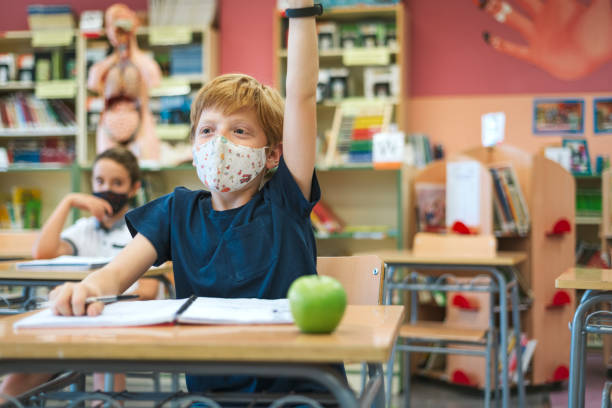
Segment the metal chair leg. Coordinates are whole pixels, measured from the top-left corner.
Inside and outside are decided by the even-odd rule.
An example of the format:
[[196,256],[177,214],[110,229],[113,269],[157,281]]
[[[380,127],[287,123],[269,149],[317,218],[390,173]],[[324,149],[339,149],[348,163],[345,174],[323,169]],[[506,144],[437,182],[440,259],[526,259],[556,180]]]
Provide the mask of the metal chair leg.
[[385,398],[387,406],[389,408],[391,407],[392,392],[393,372],[395,356],[397,342],[392,349],[391,355],[387,364],[387,371],[386,373],[387,381],[385,392]]
[[524,378],[522,364],[522,355],[520,325],[519,300],[518,284],[516,280],[514,280],[511,290],[512,309],[513,325],[516,338],[516,345],[515,347],[516,351],[517,365],[516,369],[517,377],[517,383],[519,398],[519,408],[526,408],[526,400],[524,384]]
[[[411,397],[410,393],[411,381],[411,356],[409,351],[404,351],[404,371],[403,375],[404,375],[403,389],[404,395],[403,394],[404,399],[404,403],[403,408],[410,408],[410,401]],[[405,343],[407,345],[410,343],[406,340]]]
[[604,408],[610,408],[610,402],[611,394],[612,382],[607,381],[604,385],[604,387],[602,393],[602,398],[601,407]]

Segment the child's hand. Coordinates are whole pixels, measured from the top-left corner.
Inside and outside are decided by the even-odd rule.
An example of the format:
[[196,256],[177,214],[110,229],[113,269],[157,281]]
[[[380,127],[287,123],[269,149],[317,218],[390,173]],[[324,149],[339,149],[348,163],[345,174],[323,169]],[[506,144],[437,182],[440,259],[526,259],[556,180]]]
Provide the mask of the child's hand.
[[69,197],[71,207],[73,207],[90,212],[95,217],[101,222],[105,217],[113,214],[113,209],[109,202],[105,200],[88,194],[78,193],[71,193]]
[[100,290],[93,286],[81,282],[79,283],[65,283],[53,289],[49,294],[49,298],[53,303],[51,308],[54,314],[68,316],[77,316],[84,315],[86,311],[88,316],[95,316],[100,315],[104,307],[103,303],[97,302],[86,305],[85,301],[89,297],[96,297],[101,295]]

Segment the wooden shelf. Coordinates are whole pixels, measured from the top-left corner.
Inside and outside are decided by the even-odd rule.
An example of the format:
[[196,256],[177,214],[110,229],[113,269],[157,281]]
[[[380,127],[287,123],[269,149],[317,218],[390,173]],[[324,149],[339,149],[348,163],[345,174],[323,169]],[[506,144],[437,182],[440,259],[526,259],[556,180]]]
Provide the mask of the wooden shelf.
[[319,232],[315,233],[315,237],[320,240],[329,239],[360,239],[379,240],[391,238],[396,238],[398,235],[396,230],[381,231],[371,230],[373,231],[355,231],[349,232],[329,233]]
[[33,172],[38,171],[71,171],[73,164],[51,163],[11,163],[6,171],[13,172],[18,172],[31,171]]
[[9,137],[13,138],[17,137],[41,137],[64,136],[74,136],[78,133],[76,127],[61,129],[62,128],[54,129],[0,129],[0,137]]
[[[337,48],[333,49],[321,50],[319,52],[319,59],[325,59],[329,58],[332,59],[337,58],[341,58],[348,52],[352,50],[370,50],[374,51],[381,50],[387,50],[391,55],[395,55],[399,53],[398,47],[373,47],[369,48],[359,47],[360,48],[348,49]],[[278,57],[287,58],[287,49],[282,49],[278,51]]]
[[323,15],[318,18],[322,20],[328,19],[341,20],[347,20],[363,18],[365,13],[370,18],[393,18],[401,9],[396,5],[387,5],[373,6],[361,5],[354,7],[337,7],[325,10]]
[[578,225],[600,225],[602,221],[602,215],[582,216],[577,215],[575,221],[577,226]]
[[35,86],[35,82],[31,81],[7,81],[9,82],[0,83],[0,92],[8,92],[24,90],[33,90]]
[[[317,104],[317,108],[335,108],[341,105],[342,103],[347,102],[359,100],[369,100],[364,97],[354,97],[352,98],[341,99],[339,100],[327,99]],[[398,98],[393,97],[389,98],[376,98],[372,101],[388,103],[395,105],[399,104]]]

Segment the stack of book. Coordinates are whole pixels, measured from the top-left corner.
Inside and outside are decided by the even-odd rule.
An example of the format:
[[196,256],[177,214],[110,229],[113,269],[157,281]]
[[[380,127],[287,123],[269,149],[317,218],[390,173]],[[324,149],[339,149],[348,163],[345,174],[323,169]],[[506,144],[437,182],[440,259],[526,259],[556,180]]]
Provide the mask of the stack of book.
[[0,129],[23,130],[30,130],[34,129],[43,130],[53,130],[76,131],[76,121],[74,112],[63,102],[59,100],[45,100],[36,98],[32,95],[18,94],[0,98]]
[[203,69],[202,46],[197,44],[195,45],[175,46],[171,48],[169,57],[170,71],[170,75],[202,75]]
[[530,221],[529,212],[517,177],[513,167],[509,164],[502,164],[489,167],[493,181],[494,221],[494,230],[497,235],[526,235],[529,230]]
[[41,227],[41,191],[37,189],[26,188],[22,187],[13,187],[10,198],[7,198],[4,202],[0,203],[0,227],[8,229],[22,229],[26,228],[37,229]]
[[343,221],[337,216],[327,204],[320,200],[314,207],[311,213],[311,223],[318,234],[329,234],[342,232],[344,225]]
[[70,5],[51,5],[33,4],[27,6],[28,18],[28,23],[31,30],[68,29],[73,29],[75,24]]

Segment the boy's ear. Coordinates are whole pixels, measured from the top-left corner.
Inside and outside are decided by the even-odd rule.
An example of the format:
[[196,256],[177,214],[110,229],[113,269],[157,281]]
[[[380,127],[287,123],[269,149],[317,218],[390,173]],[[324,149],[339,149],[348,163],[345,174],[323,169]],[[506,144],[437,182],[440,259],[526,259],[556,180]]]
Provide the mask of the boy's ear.
[[129,198],[133,198],[137,193],[141,186],[141,181],[136,181],[138,182],[133,183],[130,190],[129,194]]
[[277,166],[278,166],[279,161],[282,154],[282,143],[278,143],[275,147],[271,147],[268,151],[266,163],[266,167],[267,169],[271,169]]

